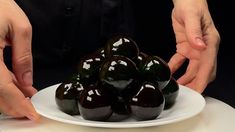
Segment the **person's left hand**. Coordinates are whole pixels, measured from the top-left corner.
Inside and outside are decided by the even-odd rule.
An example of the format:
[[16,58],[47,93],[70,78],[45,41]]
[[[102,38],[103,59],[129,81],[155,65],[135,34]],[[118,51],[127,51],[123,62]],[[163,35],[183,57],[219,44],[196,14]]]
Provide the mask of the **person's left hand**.
[[200,93],[202,93],[209,83],[214,80],[216,76],[217,60],[217,55],[219,47],[220,40],[220,36],[214,24],[208,9],[207,2],[206,0],[173,0],[174,4],[174,7],[172,11],[172,22],[177,44],[176,47],[176,53],[172,57],[168,63],[171,70],[172,74],[181,67],[186,59],[189,59],[189,63],[186,71],[184,75],[183,75],[177,80],[179,84],[186,86],[195,90]]

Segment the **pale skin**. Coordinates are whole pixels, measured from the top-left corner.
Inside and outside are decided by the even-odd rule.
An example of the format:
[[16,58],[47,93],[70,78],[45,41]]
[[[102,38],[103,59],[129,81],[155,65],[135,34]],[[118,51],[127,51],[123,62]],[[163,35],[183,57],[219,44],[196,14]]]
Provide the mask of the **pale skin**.
[[[33,75],[31,46],[32,28],[30,23],[26,15],[14,1],[15,0],[0,0],[0,74],[0,112],[15,117],[26,117],[37,122],[40,118],[32,104],[27,98],[33,95],[38,91],[32,86],[33,82],[32,75]],[[201,93],[206,88],[207,84],[215,78],[216,74],[216,62],[220,39],[219,34],[214,25],[207,7],[206,0],[174,0],[174,8],[172,12],[172,19],[174,31],[176,36],[177,48],[176,52],[169,61],[169,65],[173,74],[187,58],[190,60],[186,73],[177,81],[181,84],[187,86]],[[13,72],[10,72],[6,66],[3,59],[3,49],[9,45],[12,49],[12,54]]]
[[[35,121],[39,121],[39,116],[36,112],[31,103],[26,97],[30,97],[37,92],[35,88],[32,87],[32,62],[31,45],[32,29],[28,19],[24,13],[13,0],[0,0],[0,49],[0,105],[0,112],[15,117],[21,117],[25,116],[30,119]],[[3,56],[3,49],[8,45],[12,47],[12,53],[13,73],[9,71],[4,63]]]
[[216,77],[217,59],[217,55],[220,41],[220,37],[218,32],[214,24],[209,12],[206,0],[174,0],[174,8],[172,11],[172,23],[176,38],[176,53],[172,57],[168,63],[173,74],[180,66],[181,66],[186,59],[189,59],[189,64],[186,71],[184,75],[178,79],[178,83],[189,87],[200,93],[202,93],[207,86],[209,82],[213,81]]

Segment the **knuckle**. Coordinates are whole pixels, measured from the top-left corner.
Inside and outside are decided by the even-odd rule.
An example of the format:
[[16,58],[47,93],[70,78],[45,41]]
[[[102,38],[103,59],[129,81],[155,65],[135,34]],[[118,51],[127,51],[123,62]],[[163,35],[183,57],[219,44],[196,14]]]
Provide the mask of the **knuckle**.
[[19,34],[23,37],[25,38],[30,37],[31,37],[32,33],[32,27],[30,23],[25,23],[27,24],[22,24],[18,25]]
[[216,43],[219,44],[220,44],[221,38],[219,31],[213,26],[211,27],[212,29],[211,30],[211,34],[214,40],[216,40]]
[[13,58],[13,61],[16,66],[20,65],[24,65],[30,63],[31,63],[32,57],[32,55],[30,51],[25,52],[23,55],[22,55],[16,58]]

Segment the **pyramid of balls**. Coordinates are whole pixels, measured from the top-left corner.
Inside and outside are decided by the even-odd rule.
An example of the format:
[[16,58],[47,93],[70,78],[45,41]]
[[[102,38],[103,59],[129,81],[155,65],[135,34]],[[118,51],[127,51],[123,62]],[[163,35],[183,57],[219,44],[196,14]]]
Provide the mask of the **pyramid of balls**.
[[71,115],[80,115],[84,120],[105,121],[109,121],[113,115],[118,115],[128,117],[132,117],[138,120],[150,120],[155,119],[166,109],[170,109],[175,103],[178,95],[179,87],[176,81],[172,76],[168,64],[163,59],[158,56],[150,55],[140,51],[135,41],[131,37],[121,35],[110,38],[104,46],[93,53],[86,55],[79,60],[78,71],[67,80],[61,83],[56,90],[55,97],[56,103],[59,109],[64,112]]

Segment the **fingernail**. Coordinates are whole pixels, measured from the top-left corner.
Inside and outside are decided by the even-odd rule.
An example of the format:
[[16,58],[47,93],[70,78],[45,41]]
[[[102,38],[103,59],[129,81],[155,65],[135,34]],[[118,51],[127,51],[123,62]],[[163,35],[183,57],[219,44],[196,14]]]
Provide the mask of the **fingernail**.
[[200,46],[206,46],[202,39],[200,38],[196,38],[196,44]]
[[23,80],[26,85],[31,85],[29,86],[33,85],[32,76],[32,72],[27,72],[23,74]]

